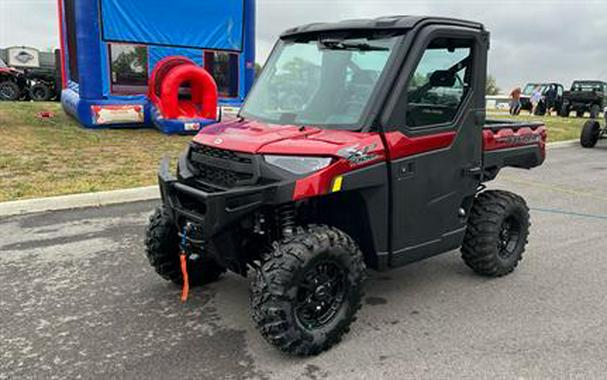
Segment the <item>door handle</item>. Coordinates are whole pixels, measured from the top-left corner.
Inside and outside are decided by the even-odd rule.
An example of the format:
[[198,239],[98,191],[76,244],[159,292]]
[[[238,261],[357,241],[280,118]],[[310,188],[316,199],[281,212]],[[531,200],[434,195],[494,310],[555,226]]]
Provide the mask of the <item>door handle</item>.
[[398,170],[398,177],[401,178],[407,178],[413,176],[415,173],[415,162],[411,161],[412,162],[408,162],[400,164]]

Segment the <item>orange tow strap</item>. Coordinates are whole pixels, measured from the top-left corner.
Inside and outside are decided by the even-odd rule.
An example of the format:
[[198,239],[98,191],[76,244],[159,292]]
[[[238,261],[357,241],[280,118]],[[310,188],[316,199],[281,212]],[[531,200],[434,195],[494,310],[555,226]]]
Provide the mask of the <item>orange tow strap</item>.
[[183,281],[181,300],[182,302],[186,302],[188,298],[189,290],[189,277],[187,269],[187,257],[183,251],[180,257],[181,269]]

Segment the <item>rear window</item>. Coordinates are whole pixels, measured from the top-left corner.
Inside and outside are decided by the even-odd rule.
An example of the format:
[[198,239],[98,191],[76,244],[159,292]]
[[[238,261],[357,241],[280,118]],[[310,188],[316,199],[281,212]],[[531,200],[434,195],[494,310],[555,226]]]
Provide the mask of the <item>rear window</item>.
[[523,95],[531,96],[534,92],[536,88],[540,88],[539,89],[542,94],[546,92],[548,88],[548,85],[544,84],[530,84],[526,85],[523,91]]
[[600,82],[574,82],[572,86],[572,90],[575,91],[603,91],[604,87],[604,84]]

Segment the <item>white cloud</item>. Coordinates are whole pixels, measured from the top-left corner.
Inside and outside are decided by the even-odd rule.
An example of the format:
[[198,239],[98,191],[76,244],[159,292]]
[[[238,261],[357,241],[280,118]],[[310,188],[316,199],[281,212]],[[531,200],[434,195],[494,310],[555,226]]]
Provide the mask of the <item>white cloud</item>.
[[58,38],[57,5],[56,0],[0,0],[0,46],[3,47],[21,45],[31,46],[45,50],[59,47],[59,42]]

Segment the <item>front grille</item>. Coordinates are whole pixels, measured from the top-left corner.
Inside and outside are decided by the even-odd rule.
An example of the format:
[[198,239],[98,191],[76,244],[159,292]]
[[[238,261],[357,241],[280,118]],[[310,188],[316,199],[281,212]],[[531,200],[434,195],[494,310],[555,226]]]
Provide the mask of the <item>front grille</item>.
[[251,164],[252,162],[251,156],[249,155],[228,150],[214,148],[209,146],[197,144],[192,144],[192,151],[199,155],[214,158],[247,164]]
[[203,191],[212,192],[216,190],[233,188],[240,185],[249,185],[254,184],[256,179],[253,155],[243,153],[220,149],[198,144],[192,144],[190,152],[189,160],[195,171],[195,179]]
[[253,178],[253,174],[242,173],[213,167],[202,164],[197,165],[198,173],[198,179],[209,184],[221,186],[221,187],[232,188],[244,181],[249,181]]

